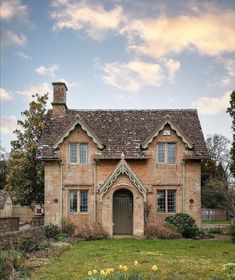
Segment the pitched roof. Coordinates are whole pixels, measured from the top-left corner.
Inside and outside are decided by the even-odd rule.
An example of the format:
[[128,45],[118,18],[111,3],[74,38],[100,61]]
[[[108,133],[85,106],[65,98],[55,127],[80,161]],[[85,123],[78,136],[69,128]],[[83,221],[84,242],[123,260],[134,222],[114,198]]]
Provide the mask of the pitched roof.
[[[81,121],[90,131],[101,142],[103,146],[101,158],[120,158],[123,151],[126,158],[132,158],[141,159],[146,157],[146,153],[143,149],[142,145],[160,128],[167,118],[176,126],[179,131],[192,146],[192,151],[188,157],[198,159],[207,158],[208,154],[200,124],[196,110],[188,109],[190,110],[68,110],[64,117],[53,119],[51,114],[51,110],[48,111],[45,129],[41,139],[39,150],[39,157],[46,159],[54,159],[58,158],[57,150],[53,148],[57,140],[62,137],[74,121],[79,118]],[[76,126],[81,126],[78,122]]]
[[7,198],[9,194],[4,190],[0,190],[0,209],[4,209],[6,201],[7,201]]

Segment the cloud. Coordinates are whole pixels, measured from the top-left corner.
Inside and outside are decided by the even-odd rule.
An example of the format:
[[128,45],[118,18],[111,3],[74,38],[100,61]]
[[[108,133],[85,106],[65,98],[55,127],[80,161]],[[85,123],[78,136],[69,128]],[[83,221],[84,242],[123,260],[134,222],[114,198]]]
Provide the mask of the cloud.
[[23,45],[24,47],[27,41],[26,37],[22,34],[21,35],[17,35],[17,34],[10,30],[6,30],[3,34],[3,46],[14,45],[23,47]]
[[59,66],[57,65],[51,65],[50,67],[40,66],[35,69],[38,74],[43,75],[48,75],[52,77],[55,77],[56,71],[58,70]]
[[166,66],[168,73],[168,79],[171,83],[175,78],[175,76],[178,71],[179,71],[180,67],[180,62],[176,60],[170,59],[166,62]]
[[22,52],[18,52],[17,55],[22,58],[26,60],[31,60],[32,58],[23,52],[21,51]]
[[217,97],[211,97],[213,98],[207,97],[202,97],[200,98],[196,101],[192,103],[192,106],[197,108],[199,112],[200,113],[204,115],[215,115],[221,112],[225,112],[229,105],[230,96],[230,92],[226,92],[222,97],[215,98]]
[[7,117],[1,117],[0,120],[1,133],[4,134],[12,134],[12,133],[17,127],[17,119],[16,117],[12,115],[13,116]]
[[133,50],[138,53],[155,57],[160,57],[165,56],[171,53],[180,53],[186,50],[192,51],[196,51],[201,54],[205,55],[214,56],[227,52],[231,52],[235,51],[235,23],[234,19],[235,15],[235,10],[227,10],[220,8],[212,7],[214,8],[207,8],[194,15],[185,15],[183,14],[175,16],[169,16],[161,15],[157,18],[145,18],[136,20],[132,20],[119,32],[127,37],[129,44],[129,49]]
[[3,102],[3,100],[8,100],[12,99],[12,98],[8,91],[2,88],[0,88],[0,98]]
[[20,0],[2,0],[1,3],[1,10],[0,17],[2,20],[6,20],[8,21],[15,17],[19,18],[25,21],[26,19],[27,21],[28,13],[28,9],[26,5],[22,5]]
[[103,83],[131,92],[135,92],[139,91],[142,87],[147,86],[154,86],[159,87],[166,78],[170,81],[173,81],[176,73],[180,68],[180,64],[178,61],[170,59],[165,61],[165,66],[157,63],[149,63],[139,60],[133,60],[127,63],[122,63],[117,61],[112,63],[108,63],[100,67],[105,73],[102,77]]
[[52,94],[48,84],[47,83],[43,83],[41,84],[33,85],[26,89],[22,91],[18,91],[17,93],[22,95],[25,96],[27,101],[31,101],[32,99],[32,95],[39,94],[40,96],[45,94],[48,93],[49,93],[49,99],[51,102],[52,98]]
[[121,23],[124,19],[123,8],[120,6],[115,6],[113,9],[107,10],[100,4],[91,4],[83,2],[79,2],[68,0],[54,0],[53,3],[53,11],[50,16],[56,21],[53,27],[54,30],[66,29],[70,29],[78,31],[84,31],[87,35],[96,40],[101,40],[105,35],[107,31],[114,30],[118,28]]

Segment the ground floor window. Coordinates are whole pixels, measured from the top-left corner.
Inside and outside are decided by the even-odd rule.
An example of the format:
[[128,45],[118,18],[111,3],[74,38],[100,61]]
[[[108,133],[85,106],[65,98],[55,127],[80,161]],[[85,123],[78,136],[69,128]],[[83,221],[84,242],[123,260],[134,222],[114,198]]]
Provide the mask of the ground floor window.
[[157,190],[157,197],[156,201],[157,205],[157,212],[160,213],[172,213],[176,212],[176,190]]
[[[70,191],[69,192],[69,211],[70,213],[74,213],[78,212],[78,208],[82,214],[88,212],[88,191],[86,190],[72,190]],[[78,202],[79,200],[79,204],[78,206]]]

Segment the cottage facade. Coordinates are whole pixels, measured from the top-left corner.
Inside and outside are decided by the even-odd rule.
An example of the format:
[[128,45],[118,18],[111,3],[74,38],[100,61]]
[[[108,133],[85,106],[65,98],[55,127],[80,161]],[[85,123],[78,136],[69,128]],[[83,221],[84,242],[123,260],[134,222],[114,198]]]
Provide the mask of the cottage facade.
[[4,190],[0,190],[0,218],[9,217],[13,216],[12,215],[12,202],[10,194],[8,193]]
[[54,92],[53,109],[48,111],[46,124],[39,148],[39,155],[45,162],[45,222],[60,225],[66,220],[76,225],[100,223],[109,235],[120,234],[143,235],[146,223],[160,223],[167,216],[182,212],[189,213],[200,226],[201,206],[201,160],[208,156],[206,147],[196,110],[72,110],[67,108],[66,102],[67,86],[63,83],[53,83]]

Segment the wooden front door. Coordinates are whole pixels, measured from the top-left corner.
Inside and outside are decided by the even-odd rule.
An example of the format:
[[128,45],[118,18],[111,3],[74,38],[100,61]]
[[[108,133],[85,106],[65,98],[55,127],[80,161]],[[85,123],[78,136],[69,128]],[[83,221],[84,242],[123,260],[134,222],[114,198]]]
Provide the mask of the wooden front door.
[[113,225],[114,223],[113,230],[113,234],[125,234],[132,235],[133,231],[133,196],[131,192],[127,190],[119,190],[114,193],[113,198]]

